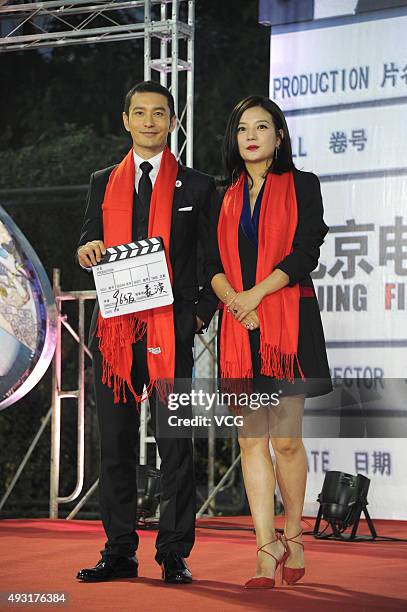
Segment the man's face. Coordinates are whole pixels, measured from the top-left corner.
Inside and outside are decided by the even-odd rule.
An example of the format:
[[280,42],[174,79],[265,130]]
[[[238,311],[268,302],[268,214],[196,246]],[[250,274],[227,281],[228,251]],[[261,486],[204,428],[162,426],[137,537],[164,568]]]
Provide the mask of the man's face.
[[141,93],[137,92],[132,97],[129,110],[129,114],[123,113],[123,120],[125,129],[132,135],[133,145],[137,153],[142,157],[147,159],[161,152],[164,148],[167,142],[168,134],[173,131],[176,125],[176,117],[170,118],[170,112],[167,99],[164,95],[152,92],[145,92]]

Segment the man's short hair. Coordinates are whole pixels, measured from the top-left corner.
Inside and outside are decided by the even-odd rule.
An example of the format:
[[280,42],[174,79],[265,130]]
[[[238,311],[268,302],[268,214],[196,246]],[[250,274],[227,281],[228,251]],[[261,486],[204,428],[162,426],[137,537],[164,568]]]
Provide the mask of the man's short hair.
[[128,116],[132,97],[136,93],[145,93],[149,92],[161,94],[167,98],[170,114],[171,119],[175,114],[175,108],[174,99],[170,91],[159,83],[155,81],[144,81],[133,86],[128,92],[125,97],[124,106],[124,113]]

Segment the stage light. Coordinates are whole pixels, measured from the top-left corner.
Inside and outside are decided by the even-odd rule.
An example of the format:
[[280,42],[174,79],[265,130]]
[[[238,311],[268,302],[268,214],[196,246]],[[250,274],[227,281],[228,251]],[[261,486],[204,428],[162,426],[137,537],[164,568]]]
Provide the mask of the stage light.
[[[322,490],[318,497],[320,505],[313,533],[316,538],[329,538],[345,540],[366,539],[375,539],[377,535],[372,521],[367,510],[367,495],[370,483],[370,479],[360,474],[354,475],[337,471],[328,471],[325,476]],[[356,536],[362,511],[365,515],[371,536]],[[328,522],[325,528],[321,533],[320,528],[321,518]],[[350,534],[343,535],[346,530],[352,526],[352,530]],[[332,533],[325,534],[326,529],[330,525]]]

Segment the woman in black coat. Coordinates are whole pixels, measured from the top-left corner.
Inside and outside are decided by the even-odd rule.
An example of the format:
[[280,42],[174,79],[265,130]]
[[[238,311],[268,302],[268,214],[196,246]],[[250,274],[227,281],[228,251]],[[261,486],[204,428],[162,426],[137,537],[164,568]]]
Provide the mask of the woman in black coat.
[[[220,310],[218,340],[219,375],[224,379],[252,383],[253,390],[264,394],[262,407],[244,410],[244,426],[238,429],[243,475],[255,527],[258,550],[256,575],[245,584],[246,588],[271,588],[275,585],[274,575],[279,564],[283,565],[283,580],[292,585],[305,573],[301,524],[307,473],[307,459],[301,436],[301,426],[305,397],[322,395],[332,390],[320,313],[310,273],[317,267],[320,247],[328,230],[323,220],[323,209],[319,181],[314,174],[298,171],[293,164],[289,133],[283,113],[275,103],[263,96],[250,96],[237,104],[228,121],[224,144],[224,158],[228,187],[212,210],[211,230],[207,253],[212,288],[225,307]],[[274,526],[274,493],[277,478],[285,509],[284,537],[277,535]],[[275,470],[270,453],[270,441],[273,447],[276,460]]]

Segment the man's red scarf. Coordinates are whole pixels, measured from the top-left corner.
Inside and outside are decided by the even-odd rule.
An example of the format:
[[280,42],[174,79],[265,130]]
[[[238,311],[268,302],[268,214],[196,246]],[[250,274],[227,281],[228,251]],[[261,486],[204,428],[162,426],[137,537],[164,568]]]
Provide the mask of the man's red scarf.
[[[170,305],[125,315],[104,319],[99,312],[97,334],[103,361],[103,369],[102,382],[111,388],[113,379],[114,402],[118,403],[121,397],[126,403],[125,383],[138,402],[147,397],[155,385],[161,396],[160,381],[173,380],[175,369],[175,347],[173,307]],[[133,199],[135,184],[135,166],[132,148],[123,160],[110,174],[102,206],[103,215],[104,243],[108,247],[132,242]],[[160,236],[163,240],[171,282],[172,282],[172,271],[169,255],[169,249],[174,189],[179,165],[167,146],[162,157],[159,172],[154,185],[149,212],[148,237]],[[132,386],[131,375],[133,355],[132,344],[140,340],[147,330],[147,362],[150,380],[146,394],[139,397]]]
[[[257,308],[260,324],[260,344],[261,374],[291,381],[294,379],[294,363],[296,359],[302,377],[304,378],[298,360],[299,304],[300,292],[298,284],[291,287],[287,286],[265,297]],[[294,181],[292,171],[280,175],[268,173],[262,198],[258,232],[258,254],[256,274],[256,285],[270,275],[278,263],[291,252],[298,216]],[[228,189],[224,197],[218,224],[218,239],[221,259],[226,276],[234,289],[238,292],[243,291],[242,277],[238,245],[238,232],[243,203],[245,176],[242,172],[237,182]],[[248,331],[241,323],[237,322],[231,313],[225,308],[223,312],[220,343],[220,366],[222,378],[245,379],[253,377],[253,372]]]

